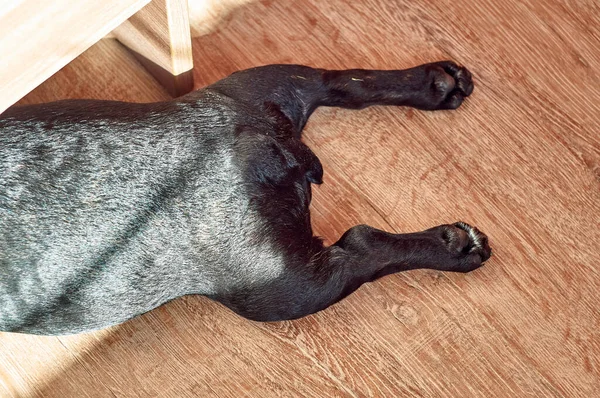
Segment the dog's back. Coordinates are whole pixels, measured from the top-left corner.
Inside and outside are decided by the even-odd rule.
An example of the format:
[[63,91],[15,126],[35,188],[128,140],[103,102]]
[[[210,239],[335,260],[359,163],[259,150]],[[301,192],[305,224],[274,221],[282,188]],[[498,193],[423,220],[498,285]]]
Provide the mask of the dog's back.
[[100,101],[66,101],[9,110],[0,121],[0,330],[26,330],[30,332],[50,328],[67,334],[70,330],[60,325],[77,324],[92,329],[130,318],[132,313],[142,313],[167,300],[189,293],[213,294],[222,272],[237,262],[229,248],[242,238],[234,233],[253,220],[248,215],[248,200],[238,166],[234,161],[235,119],[237,115],[230,99],[205,91],[194,93],[193,100],[152,104],[130,104]]

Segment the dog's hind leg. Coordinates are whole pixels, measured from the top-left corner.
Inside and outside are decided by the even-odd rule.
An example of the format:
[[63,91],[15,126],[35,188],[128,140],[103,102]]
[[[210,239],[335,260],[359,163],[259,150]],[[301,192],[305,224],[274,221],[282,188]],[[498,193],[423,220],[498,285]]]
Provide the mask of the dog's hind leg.
[[389,105],[408,106],[426,110],[454,109],[460,106],[465,97],[469,96],[473,89],[472,77],[468,70],[449,60],[422,65],[404,70],[326,70],[297,65],[270,65],[237,72],[209,87],[268,114],[278,110],[287,117],[293,126],[293,133],[298,136],[313,111],[320,106],[331,106],[358,109],[373,105]]
[[469,272],[481,266],[492,254],[486,236],[475,228],[462,222],[449,225],[441,225],[419,233],[392,234],[364,225],[351,228],[333,245],[314,252],[307,262],[298,259],[304,256],[295,254],[296,259],[288,256],[285,274],[265,284],[235,291],[225,295],[213,297],[245,317],[261,321],[272,321],[298,318],[322,310],[353,292],[364,283],[392,273],[419,268],[428,268],[442,271]]

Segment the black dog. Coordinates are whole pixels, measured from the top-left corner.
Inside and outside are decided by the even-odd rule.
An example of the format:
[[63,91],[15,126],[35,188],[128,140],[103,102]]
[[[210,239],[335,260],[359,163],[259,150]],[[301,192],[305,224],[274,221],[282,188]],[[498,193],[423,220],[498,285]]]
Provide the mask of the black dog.
[[420,267],[446,271],[468,272],[477,268],[491,256],[486,236],[465,223],[442,225],[419,233],[391,234],[363,225],[349,229],[334,246],[326,247],[312,233],[309,210],[312,184],[321,184],[323,172],[319,159],[300,140],[301,132],[311,113],[319,106],[361,108],[377,104],[409,106],[429,110],[457,108],[473,89],[470,72],[452,62],[438,62],[400,71],[322,70],[296,65],[272,65],[239,72],[208,87],[172,101],[146,104],[85,100],[71,100],[9,109],[0,118],[0,330],[40,334],[65,334],[82,332],[118,324],[182,295],[201,294],[217,300],[243,316],[258,321],[273,321],[297,318],[324,309],[357,289],[361,284],[391,273]]

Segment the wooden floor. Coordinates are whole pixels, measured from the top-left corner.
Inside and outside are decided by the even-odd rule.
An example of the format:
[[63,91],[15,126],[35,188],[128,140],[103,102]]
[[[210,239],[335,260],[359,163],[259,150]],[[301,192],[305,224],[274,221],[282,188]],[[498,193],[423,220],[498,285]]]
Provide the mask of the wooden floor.
[[[460,0],[454,1],[326,0],[228,1],[208,15],[215,24],[194,31],[195,83],[200,87],[239,69],[270,63],[299,63],[328,68],[402,68],[449,57],[467,65],[476,77],[476,90],[459,111],[424,112],[382,106],[361,111],[319,109],[308,124],[305,139],[325,166],[325,184],[314,190],[313,216],[316,231],[330,243],[353,224],[366,223],[391,231],[414,231],[460,219],[474,224],[488,234],[495,254],[484,267],[467,275],[418,270],[392,276],[367,285],[342,302],[318,314],[297,321],[268,324],[251,323],[203,297],[182,298],[123,325],[93,334],[57,338],[0,334],[0,397],[401,397],[600,397],[600,8],[596,0]],[[85,97],[152,102],[168,96],[118,43],[104,39],[21,102],[26,103]]]

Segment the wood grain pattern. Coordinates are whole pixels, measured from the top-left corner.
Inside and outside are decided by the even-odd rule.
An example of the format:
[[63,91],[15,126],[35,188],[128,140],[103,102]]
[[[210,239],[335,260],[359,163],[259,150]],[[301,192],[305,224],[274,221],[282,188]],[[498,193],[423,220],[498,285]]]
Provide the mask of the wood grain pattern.
[[[460,0],[451,2],[364,0],[360,1],[264,0],[232,9],[211,34],[194,38],[195,85],[206,85],[238,69],[275,62],[294,62],[329,68],[401,68],[448,57],[468,65],[476,77],[476,90],[459,111],[427,112],[388,107],[351,111],[330,108],[318,110],[308,123],[305,139],[325,166],[325,184],[315,189],[312,211],[316,231],[331,242],[353,224],[366,223],[389,230],[410,231],[461,219],[476,225],[488,234],[495,254],[485,267],[465,276],[418,270],[396,275],[366,285],[342,302],[321,313],[293,322],[259,324],[244,320],[203,297],[184,297],[121,326],[87,335],[52,338],[0,334],[0,396],[81,397],[246,397],[414,397],[594,397],[600,392],[600,274],[600,133],[597,121],[600,117],[600,11],[596,1]],[[145,102],[168,96],[114,41],[101,42],[26,98],[24,102],[87,96]]]
[[117,39],[136,54],[142,63],[167,89],[173,96],[180,96],[190,91],[193,87],[193,61],[187,0],[152,0],[149,4],[119,26],[112,32],[115,38]]
[[76,1],[60,0],[47,1],[27,0],[3,0],[0,4],[0,62],[0,113],[13,104],[88,48],[99,40],[151,0],[80,0]]

